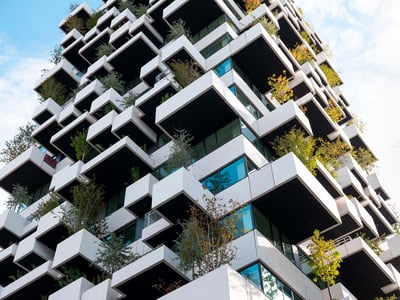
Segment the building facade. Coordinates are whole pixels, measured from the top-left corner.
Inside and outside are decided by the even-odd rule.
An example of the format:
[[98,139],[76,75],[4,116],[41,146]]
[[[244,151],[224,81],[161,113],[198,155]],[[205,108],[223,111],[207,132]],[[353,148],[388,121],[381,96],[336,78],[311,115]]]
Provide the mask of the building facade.
[[[0,169],[0,187],[12,194],[17,184],[30,194],[30,200],[0,214],[0,299],[175,299],[372,299],[400,294],[400,239],[395,226],[399,221],[387,202],[390,198],[370,167],[375,158],[356,125],[347,100],[340,88],[342,81],[331,62],[317,33],[309,28],[294,0],[241,1],[237,0],[142,0],[133,3],[114,0],[105,1],[100,8],[94,9],[83,3],[73,8],[59,26],[66,34],[61,42],[62,56],[36,83],[34,89],[43,99],[31,118],[37,125],[32,134],[35,144]],[[231,199],[241,207],[236,221],[237,233],[231,244],[236,250],[235,259],[196,279],[191,271],[183,270],[174,246],[182,230],[182,220],[187,219],[189,207],[196,206],[207,215],[204,199],[213,199],[227,205]],[[64,218],[77,205],[73,187],[94,181],[105,189],[100,217],[107,223],[107,234],[95,235],[90,226],[72,233],[68,230]],[[335,284],[328,288],[321,282],[314,283],[307,245],[316,229],[334,244],[343,261]],[[104,277],[96,263],[102,243],[109,233],[116,233],[138,258]],[[309,157],[315,163],[311,169],[297,149],[280,155],[275,143],[290,132],[297,136],[292,149],[301,138],[322,149],[324,143],[340,143],[350,149],[342,153]],[[168,167],[178,135],[183,130],[190,134],[191,156],[179,166]],[[35,213],[55,196],[59,205],[42,215]],[[320,158],[334,156],[334,163]],[[72,276],[70,270],[79,270],[79,276]],[[227,216],[236,213],[228,206]],[[79,137],[83,138],[83,146],[77,146]],[[369,154],[366,164],[361,152]]]

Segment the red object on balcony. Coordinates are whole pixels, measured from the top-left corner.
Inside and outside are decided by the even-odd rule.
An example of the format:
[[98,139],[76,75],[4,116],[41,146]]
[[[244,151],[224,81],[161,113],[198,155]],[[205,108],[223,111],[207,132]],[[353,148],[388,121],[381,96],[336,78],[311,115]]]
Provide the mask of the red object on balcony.
[[55,168],[57,164],[57,161],[50,156],[46,154],[45,153],[44,162],[45,162],[52,167]]

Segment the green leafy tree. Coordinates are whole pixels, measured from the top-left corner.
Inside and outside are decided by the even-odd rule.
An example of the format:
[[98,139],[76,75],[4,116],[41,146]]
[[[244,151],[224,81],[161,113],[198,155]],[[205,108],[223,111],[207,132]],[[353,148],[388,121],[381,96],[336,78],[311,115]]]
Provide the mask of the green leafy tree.
[[176,130],[173,136],[173,144],[170,150],[170,153],[166,165],[167,170],[170,172],[179,168],[188,166],[192,162],[193,156],[193,150],[191,144],[193,137],[184,129]]
[[364,241],[373,251],[377,256],[381,256],[380,255],[383,251],[383,250],[380,246],[382,243],[384,239],[384,235],[373,239],[365,235],[367,234],[364,232],[361,233],[357,234],[357,236],[361,237]]
[[95,183],[93,180],[76,185],[71,189],[73,206],[69,208],[62,207],[62,211],[61,222],[65,225],[70,235],[82,229],[86,229],[96,236],[101,237],[106,231],[106,223],[104,218],[102,218],[102,212],[104,207],[105,191],[104,187]]
[[300,129],[293,127],[290,131],[279,137],[276,137],[271,143],[273,149],[278,157],[281,157],[291,152],[293,152],[303,163],[309,170],[312,174],[316,175],[316,169],[317,167],[316,158],[314,154],[316,149],[316,140],[312,137],[306,137],[304,132]]
[[259,22],[270,35],[274,37],[278,37],[278,32],[279,28],[271,21],[264,16],[259,19]]
[[22,207],[28,206],[30,203],[32,199],[31,195],[28,192],[27,187],[23,186],[19,184],[15,184],[9,197],[5,202],[6,202],[6,207],[11,210],[17,211]]
[[294,57],[299,63],[299,64],[303,64],[306,62],[311,61],[313,57],[312,56],[306,45],[302,44],[297,44],[294,48],[290,50],[290,51]]
[[332,99],[328,100],[328,105],[325,109],[326,112],[329,116],[334,122],[339,122],[343,117],[344,116],[342,111],[340,107],[332,100],[330,100]]
[[134,105],[136,100],[139,96],[137,93],[130,91],[129,91],[128,95],[124,96],[119,102],[123,109],[126,109]]
[[261,0],[243,0],[245,7],[246,13],[248,14],[252,12],[254,10],[261,5]]
[[272,89],[272,97],[276,99],[280,104],[282,104],[289,100],[293,97],[293,91],[289,86],[289,80],[286,76],[286,71],[283,71],[283,73],[279,75],[273,74],[273,75],[269,77],[267,82],[268,84]]
[[85,27],[86,31],[88,31],[94,27],[95,27],[99,18],[103,15],[104,15],[104,11],[102,10],[97,12],[96,12],[89,16],[85,23]]
[[206,212],[202,211],[196,206],[192,205],[189,210],[189,215],[188,219],[181,223],[182,231],[175,243],[174,249],[180,258],[180,268],[185,271],[191,270],[194,278],[201,276],[218,268],[224,264],[228,264],[236,258],[237,250],[230,242],[235,238],[236,231],[236,220],[234,217],[224,218],[228,212],[236,208],[237,205],[231,202],[229,207],[223,205],[214,197],[211,198],[203,197],[206,204]]
[[328,82],[331,87],[334,87],[339,85],[342,83],[337,73],[330,67],[326,64],[321,64],[320,67],[322,71],[325,75]]
[[66,102],[67,94],[68,92],[66,86],[61,83],[52,77],[51,77],[46,80],[46,81],[42,83],[41,87],[39,89],[39,93],[42,97],[38,101],[42,102],[48,99],[48,98],[52,98],[57,104],[62,105]]
[[137,4],[135,4],[132,9],[133,9],[132,12],[136,17],[137,19],[146,13],[149,6],[145,5],[141,3]]
[[56,45],[51,51],[51,55],[49,61],[55,65],[57,65],[62,59],[62,55],[63,47],[60,45]]
[[183,35],[184,35],[190,40],[192,39],[190,31],[186,26],[186,22],[185,21],[181,19],[177,19],[172,23],[170,28],[166,36],[165,41],[168,42],[169,42],[178,38]]
[[77,132],[71,139],[71,147],[73,147],[75,151],[75,155],[77,160],[81,160],[84,162],[86,162],[95,156],[96,153],[95,150],[86,142],[88,130],[86,129],[85,129],[80,132]]
[[315,157],[331,172],[334,172],[334,170],[342,165],[340,157],[346,153],[350,152],[352,149],[350,145],[340,139],[336,139],[336,140],[332,142],[319,138],[318,141],[318,146],[315,153]]
[[176,60],[172,60],[169,64],[175,76],[176,81],[183,87],[185,87],[200,77],[202,73],[201,72],[197,64],[197,63],[194,62],[190,60],[185,60],[183,61],[178,59]]
[[351,153],[354,158],[360,166],[361,168],[367,172],[367,174],[371,173],[375,167],[376,161],[376,160],[372,153],[368,150],[362,147],[357,147],[359,148],[354,149]]
[[117,4],[118,10],[122,12],[124,10],[128,8],[132,13],[134,12],[135,8],[135,6],[134,1],[128,0],[123,1],[119,0]]
[[81,33],[83,36],[86,32],[86,28],[84,20],[75,15],[69,17],[68,18],[65,23],[65,27],[67,32],[69,32],[74,29],[75,29]]
[[55,208],[59,206],[61,201],[60,197],[56,194],[51,192],[50,199],[45,202],[40,203],[37,208],[37,209],[32,215],[34,218],[39,219],[46,214]]
[[331,240],[327,240],[322,236],[320,234],[319,230],[314,230],[313,234],[312,241],[307,247],[310,252],[309,259],[310,259],[309,263],[313,270],[314,276],[313,280],[316,282],[320,280],[328,285],[328,291],[331,299],[330,286],[335,284],[335,279],[339,274],[339,270],[342,260],[339,252],[335,250],[334,242]]
[[57,279],[57,282],[60,288],[64,287],[69,284],[78,279],[82,277],[86,277],[79,269],[74,267],[70,267],[62,266],[60,269],[60,270],[63,274],[63,276]]
[[125,89],[125,83],[122,79],[122,75],[119,73],[115,71],[111,71],[111,72],[104,76],[99,78],[98,80],[102,83],[105,91],[111,88],[112,88],[116,91],[122,95]]
[[96,48],[96,58],[99,59],[104,56],[108,56],[113,52],[114,48],[110,45],[106,43],[104,43],[102,44]]
[[109,278],[111,277],[114,272],[120,269],[126,265],[138,259],[139,255],[135,253],[132,253],[131,249],[123,243],[123,236],[118,236],[114,233],[112,233],[109,239],[101,242],[100,246],[96,254],[97,256],[96,260],[93,263],[98,266],[105,271]]
[[0,162],[9,163],[32,146],[36,144],[35,143],[32,137],[32,132],[36,129],[36,125],[28,122],[27,124],[18,128],[18,132],[16,134],[12,139],[5,142],[4,147],[0,152]]

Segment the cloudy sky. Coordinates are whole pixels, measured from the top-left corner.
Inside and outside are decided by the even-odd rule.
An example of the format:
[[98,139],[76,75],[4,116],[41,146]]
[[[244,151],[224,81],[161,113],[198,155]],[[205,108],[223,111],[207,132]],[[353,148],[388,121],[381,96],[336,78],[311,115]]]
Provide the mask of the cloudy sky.
[[[345,82],[342,88],[351,104],[351,110],[368,125],[363,136],[380,160],[376,172],[381,177],[381,182],[393,199],[400,199],[400,191],[397,187],[400,183],[400,178],[396,170],[400,170],[400,127],[398,123],[400,107],[397,91],[400,85],[400,17],[400,0],[297,0],[298,5],[302,8],[305,18],[330,47],[333,53],[332,59]],[[59,43],[63,35],[57,25],[67,14],[70,0],[0,0],[0,146],[14,135],[18,126],[25,124],[38,104],[36,95],[31,88],[40,75],[40,70],[49,66],[50,50]],[[96,8],[100,5],[101,0],[86,0],[91,7]],[[0,190],[0,202],[7,198],[7,194]]]

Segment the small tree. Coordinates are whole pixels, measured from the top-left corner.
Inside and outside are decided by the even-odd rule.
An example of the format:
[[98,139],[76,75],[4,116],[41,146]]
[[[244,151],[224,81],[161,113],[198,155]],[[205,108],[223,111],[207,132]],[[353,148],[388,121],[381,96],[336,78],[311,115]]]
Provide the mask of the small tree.
[[343,117],[343,113],[340,107],[331,99],[329,100],[328,101],[328,105],[325,109],[326,112],[332,120],[332,121],[337,122],[339,122]]
[[141,17],[143,15],[147,12],[148,6],[141,3],[137,4],[132,7],[132,12],[136,17],[137,18]]
[[86,29],[84,20],[75,15],[69,17],[68,18],[65,23],[65,25],[67,32],[71,31],[71,30],[75,29],[81,33],[81,34],[85,34],[86,33]]
[[295,59],[300,63],[298,64],[303,64],[306,62],[311,61],[313,57],[312,56],[306,45],[302,44],[296,44],[295,48],[294,48],[290,50]]
[[66,102],[67,90],[67,88],[61,83],[52,77],[50,77],[44,82],[42,84],[39,90],[39,94],[41,95],[41,99],[38,99],[42,102],[48,99],[48,98],[52,98],[57,104],[62,105]]
[[303,163],[309,170],[312,174],[316,175],[316,170],[315,172],[317,166],[316,161],[314,154],[316,147],[316,140],[312,137],[306,137],[304,132],[300,129],[293,127],[290,131],[279,137],[276,137],[271,143],[273,149],[278,157],[281,157],[291,152],[293,152]]
[[190,31],[186,26],[186,22],[185,21],[181,19],[176,19],[172,24],[169,30],[165,39],[167,43],[168,42],[178,38],[183,35],[184,35],[190,40],[191,40],[191,36]]
[[236,231],[236,220],[234,217],[222,219],[226,214],[237,206],[231,203],[229,210],[226,206],[219,203],[215,197],[211,198],[204,197],[206,208],[206,213],[202,211],[197,207],[192,205],[189,210],[189,218],[181,224],[182,228],[182,232],[176,241],[174,248],[180,259],[180,268],[185,271],[191,270],[194,278],[201,276],[218,268],[224,264],[228,264],[236,258],[237,249],[230,243],[235,237]]
[[132,13],[134,12],[135,8],[135,6],[134,1],[128,0],[123,1],[119,0],[117,4],[118,10],[122,12],[124,10],[128,8]]
[[32,133],[37,126],[28,122],[27,124],[18,128],[18,133],[12,138],[14,139],[9,140],[4,143],[5,147],[0,151],[0,162],[9,163],[32,146],[32,145],[36,145],[32,137]]
[[60,205],[60,197],[56,194],[51,192],[50,199],[45,202],[40,203],[38,206],[36,211],[32,215],[34,218],[39,219],[46,214],[52,210]]
[[276,99],[280,104],[282,104],[289,100],[293,97],[293,91],[289,86],[289,80],[286,76],[286,71],[282,71],[284,72],[278,76],[275,74],[271,75],[273,76],[268,77],[268,85],[273,89],[272,92],[272,97]]
[[173,144],[170,150],[170,153],[166,165],[167,171],[171,172],[181,167],[185,167],[192,162],[193,156],[193,150],[191,144],[193,137],[184,129],[176,130],[173,136]]
[[62,59],[62,55],[63,47],[60,45],[55,45],[50,54],[51,56],[49,60],[49,61],[55,65],[57,65]]
[[362,147],[358,147],[358,148],[353,150],[351,153],[354,158],[360,166],[361,168],[367,172],[367,174],[371,173],[375,167],[376,160],[375,158],[370,151]]
[[73,147],[75,151],[75,156],[77,160],[82,160],[84,163],[94,157],[95,153],[95,150],[86,142],[88,130],[86,129],[85,129],[80,132],[76,132],[75,136],[71,137],[71,147]]
[[328,141],[321,138],[318,141],[318,147],[315,153],[315,157],[330,171],[333,172],[333,170],[341,166],[343,164],[339,158],[343,155],[348,152],[352,149],[350,145],[340,139],[338,139],[333,142]]
[[268,33],[269,34],[274,37],[278,37],[278,30],[279,30],[277,26],[271,21],[264,16],[259,19],[259,22],[264,28]]
[[99,78],[98,80],[103,84],[104,90],[105,91],[111,88],[112,88],[116,91],[122,95],[125,89],[125,83],[122,79],[122,75],[120,73],[113,71],[111,71],[111,72],[104,76]]
[[325,75],[328,82],[331,87],[334,87],[339,85],[342,83],[337,73],[331,68],[326,64],[321,64],[320,67],[322,71]]
[[316,282],[319,280],[327,284],[329,294],[331,300],[332,297],[330,291],[330,286],[335,284],[335,280],[339,273],[340,264],[342,260],[338,251],[335,251],[335,247],[332,240],[325,240],[318,230],[314,230],[313,234],[312,241],[307,247],[310,251],[309,257],[310,261],[309,263],[313,270],[314,276],[313,280]]
[[248,14],[252,12],[254,10],[261,5],[261,0],[243,0],[245,7],[246,13]]
[[366,244],[370,247],[373,252],[378,256],[383,252],[383,250],[380,246],[382,243],[384,239],[384,235],[380,236],[376,238],[372,239],[370,237],[366,236],[366,233],[364,232],[360,232],[362,233],[357,234],[357,236],[362,238]]
[[67,228],[70,235],[84,228],[100,238],[105,233],[106,229],[105,220],[101,216],[104,205],[105,191],[103,186],[95,184],[94,180],[74,186],[71,190],[73,206],[68,209],[62,207],[62,212],[61,221]]
[[6,207],[11,210],[17,211],[22,207],[29,205],[32,199],[31,195],[29,195],[27,188],[28,187],[22,186],[19,184],[15,184],[9,197],[6,201]]
[[102,44],[96,48],[96,58],[99,59],[104,56],[108,56],[113,52],[114,48],[110,45],[106,43],[104,43]]
[[85,23],[85,27],[86,31],[88,31],[94,27],[95,27],[99,18],[103,15],[104,15],[104,11],[102,10],[97,12],[96,12],[91,15],[90,16],[86,21]]
[[57,282],[60,288],[64,287],[69,284],[78,279],[82,277],[86,277],[78,268],[72,267],[66,267],[65,265],[61,267],[60,270],[63,274],[63,276],[57,279]]
[[364,132],[366,127],[366,123],[356,115],[354,113],[352,119],[348,121],[347,125],[349,125],[354,124],[358,130],[362,133]]
[[124,96],[119,102],[123,109],[129,108],[130,107],[134,105],[136,100],[139,96],[137,93],[130,91],[129,91],[128,95]]
[[197,64],[193,61],[189,60],[184,60],[184,61],[177,59],[179,60],[172,60],[169,64],[175,76],[176,81],[183,87],[185,87],[197,79],[201,76],[201,72]]
[[131,249],[123,243],[123,236],[118,236],[114,233],[112,233],[109,239],[101,242],[100,247],[96,254],[96,260],[92,263],[98,266],[103,270],[104,270],[108,277],[111,278],[112,274],[126,265],[138,259],[139,255],[135,253],[132,253]]

